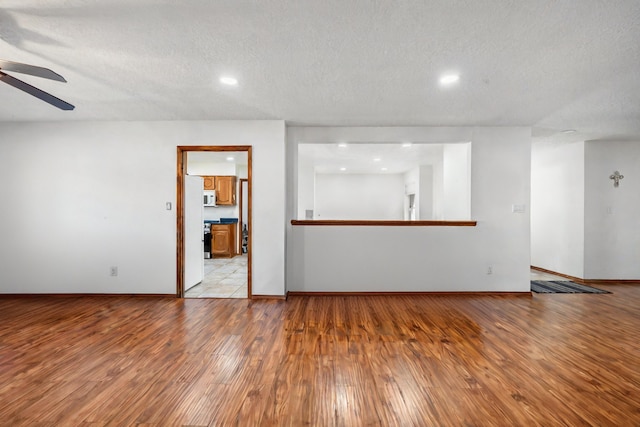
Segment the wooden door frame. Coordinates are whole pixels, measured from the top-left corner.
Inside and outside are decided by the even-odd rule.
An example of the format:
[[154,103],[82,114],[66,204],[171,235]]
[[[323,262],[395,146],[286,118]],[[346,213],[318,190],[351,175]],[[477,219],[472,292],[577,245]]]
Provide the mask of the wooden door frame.
[[177,199],[176,208],[177,226],[176,230],[177,234],[177,244],[176,265],[177,269],[176,284],[176,296],[179,298],[184,298],[184,258],[185,254],[184,241],[184,176],[186,175],[187,157],[187,152],[247,152],[248,160],[248,170],[247,174],[248,190],[247,210],[248,212],[248,236],[247,281],[247,298],[252,300],[252,226],[252,146],[177,146]]
[[[248,183],[248,179],[242,178],[237,181],[239,181],[238,189],[239,195],[238,199],[239,201],[239,219],[238,223],[239,225],[238,230],[239,228],[239,235],[237,241],[237,253],[242,255],[242,229],[243,225],[242,216],[243,206],[245,202],[242,189],[244,181]],[[249,252],[248,248],[249,249],[247,244],[247,253]]]

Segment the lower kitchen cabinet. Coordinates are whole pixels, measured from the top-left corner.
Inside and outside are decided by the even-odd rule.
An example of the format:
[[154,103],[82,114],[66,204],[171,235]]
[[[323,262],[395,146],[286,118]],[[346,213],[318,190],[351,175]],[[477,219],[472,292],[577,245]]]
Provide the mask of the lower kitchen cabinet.
[[211,253],[212,257],[232,257],[236,255],[236,232],[237,224],[233,223],[234,224],[211,224]]

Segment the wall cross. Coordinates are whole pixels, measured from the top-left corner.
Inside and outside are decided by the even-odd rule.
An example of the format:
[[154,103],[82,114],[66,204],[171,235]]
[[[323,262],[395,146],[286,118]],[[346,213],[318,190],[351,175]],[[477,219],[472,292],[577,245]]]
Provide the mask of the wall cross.
[[618,187],[619,185],[619,181],[624,178],[624,175],[622,175],[618,172],[620,171],[615,171],[609,178],[613,180],[614,180],[614,187]]

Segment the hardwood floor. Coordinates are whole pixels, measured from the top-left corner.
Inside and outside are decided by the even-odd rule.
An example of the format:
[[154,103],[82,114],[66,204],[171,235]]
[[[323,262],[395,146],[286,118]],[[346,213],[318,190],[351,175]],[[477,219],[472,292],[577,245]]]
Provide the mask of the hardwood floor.
[[552,426],[561,425],[640,426],[640,286],[602,286],[614,294],[535,294],[531,297],[500,296],[295,297],[286,301],[266,301],[111,297],[59,298],[0,298],[0,426],[130,426],[282,425],[355,426],[361,425],[420,426]]

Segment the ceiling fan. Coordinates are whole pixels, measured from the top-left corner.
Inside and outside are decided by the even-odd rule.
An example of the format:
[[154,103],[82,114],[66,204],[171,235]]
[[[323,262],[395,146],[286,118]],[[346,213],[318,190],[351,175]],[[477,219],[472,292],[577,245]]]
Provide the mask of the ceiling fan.
[[66,83],[66,80],[60,75],[46,68],[20,63],[3,60],[0,59],[0,80],[14,87],[30,94],[54,106],[63,110],[72,110],[76,107],[52,95],[22,81],[3,72],[6,71],[26,74],[39,77]]

